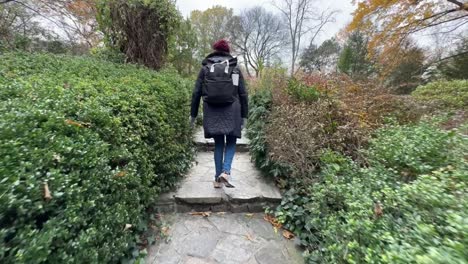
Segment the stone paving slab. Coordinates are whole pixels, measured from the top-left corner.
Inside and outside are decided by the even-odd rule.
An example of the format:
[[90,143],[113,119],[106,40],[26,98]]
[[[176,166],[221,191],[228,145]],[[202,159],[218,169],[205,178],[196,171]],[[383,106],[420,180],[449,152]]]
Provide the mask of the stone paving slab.
[[[201,149],[206,151],[213,150],[214,146],[214,140],[212,139],[205,139],[204,134],[203,128],[201,127],[199,128],[198,128],[194,136],[194,143]],[[236,146],[237,151],[242,152],[247,152],[248,148],[249,140],[247,139],[245,130],[243,130],[242,133],[242,138],[237,140],[237,148]]]
[[301,249],[295,246],[294,242],[286,239],[281,235],[281,231],[275,232],[271,224],[263,219],[263,214],[245,214],[213,213],[207,217],[184,214],[172,214],[163,216],[163,220],[167,221],[169,225],[169,237],[168,241],[158,239],[154,245],[149,248],[145,263],[154,264],[249,264],[304,264]]
[[262,206],[266,203],[276,204],[280,202],[282,197],[280,192],[273,182],[268,180],[260,174],[251,161],[248,153],[236,153],[233,162],[231,174],[231,183],[237,188],[225,188],[215,189],[213,185],[215,170],[213,159],[214,152],[199,152],[194,165],[186,177],[181,183],[179,189],[173,193],[165,194],[160,197],[157,207],[163,205],[170,209],[161,212],[185,212],[190,209],[171,205],[174,203],[190,205],[195,209],[197,204],[199,209],[211,209],[205,205],[211,206],[215,206],[219,205],[219,209],[214,211],[250,212],[255,211],[262,211]]

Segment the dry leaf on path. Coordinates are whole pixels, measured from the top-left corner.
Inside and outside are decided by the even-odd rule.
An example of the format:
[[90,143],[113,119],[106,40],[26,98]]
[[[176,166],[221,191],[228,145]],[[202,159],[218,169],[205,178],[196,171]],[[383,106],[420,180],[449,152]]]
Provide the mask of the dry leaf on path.
[[211,214],[211,212],[190,212],[189,214],[194,216],[198,216],[209,217]]
[[282,226],[282,225],[277,219],[270,215],[266,214],[265,213],[264,220],[265,220],[269,222],[271,224],[276,228],[281,228]]
[[249,233],[245,235],[246,239],[250,241],[254,241],[254,239],[251,234],[250,235]]
[[170,231],[169,227],[165,226],[161,228],[161,232],[164,236],[168,236],[169,234],[169,229]]
[[253,213],[248,213],[244,215],[247,217],[251,218],[255,215]]
[[295,236],[293,233],[287,230],[283,230],[283,237],[285,237],[285,238],[290,240],[294,238]]

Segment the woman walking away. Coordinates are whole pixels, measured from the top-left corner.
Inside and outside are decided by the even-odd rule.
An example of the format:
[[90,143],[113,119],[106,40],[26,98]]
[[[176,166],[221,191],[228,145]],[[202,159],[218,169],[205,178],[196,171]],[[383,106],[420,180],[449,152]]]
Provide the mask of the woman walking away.
[[203,125],[205,138],[214,138],[215,144],[214,159],[216,171],[215,173],[214,188],[221,188],[222,184],[229,188],[235,187],[229,181],[231,173],[231,167],[235,152],[237,138],[241,138],[241,132],[246,122],[248,111],[248,96],[243,77],[241,72],[237,65],[237,58],[231,57],[229,43],[225,40],[220,40],[213,44],[214,51],[205,58],[202,63],[202,68],[200,72],[192,95],[191,114],[191,121],[192,128],[198,113],[200,99],[203,98]]

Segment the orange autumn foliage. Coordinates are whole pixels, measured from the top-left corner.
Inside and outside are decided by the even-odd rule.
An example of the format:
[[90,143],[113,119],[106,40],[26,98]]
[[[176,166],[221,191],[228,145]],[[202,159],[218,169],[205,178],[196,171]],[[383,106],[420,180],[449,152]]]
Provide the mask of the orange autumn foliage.
[[376,57],[383,64],[392,65],[392,60],[400,57],[401,48],[406,40],[413,34],[435,26],[443,24],[448,26],[452,25],[449,30],[455,30],[457,22],[461,22],[468,21],[468,5],[456,0],[424,0],[420,1],[412,0],[366,0],[364,1],[357,1],[357,7],[353,14],[353,20],[346,28],[346,32],[351,32],[358,29],[365,34],[370,37],[368,48],[370,57]]
[[98,30],[98,25],[96,19],[96,0],[35,0],[32,8],[46,18],[51,22],[66,32],[68,36],[74,38],[76,42],[85,43],[90,47],[97,45],[101,39],[101,34]]
[[83,19],[88,19],[93,18],[96,10],[95,1],[93,0],[76,0],[66,4],[66,7],[68,11]]

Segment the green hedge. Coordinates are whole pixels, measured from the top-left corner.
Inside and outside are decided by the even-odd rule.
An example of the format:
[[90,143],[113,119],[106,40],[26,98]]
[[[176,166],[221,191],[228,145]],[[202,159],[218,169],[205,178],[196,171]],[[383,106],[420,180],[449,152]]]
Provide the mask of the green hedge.
[[424,102],[432,102],[441,107],[447,108],[460,109],[464,109],[468,108],[468,80],[454,80],[452,81],[438,81],[429,83],[423,86],[419,86],[412,94],[417,100]]
[[308,250],[308,263],[465,263],[468,258],[468,196],[467,163],[464,156],[468,148],[467,140],[451,132],[443,131],[426,124],[409,126],[397,126],[384,128],[378,131],[367,150],[363,151],[368,160],[368,166],[363,168],[348,158],[334,152],[325,152],[322,156],[322,170],[316,183],[312,185],[289,190],[281,204],[273,214],[289,229],[298,235],[302,243]]
[[265,175],[274,177],[277,180],[290,172],[290,168],[287,166],[283,166],[269,158],[269,149],[266,140],[266,125],[271,115],[272,107],[272,92],[269,90],[260,90],[255,92],[250,96],[249,121],[247,124],[247,136],[249,139],[249,147],[250,153],[256,165]]
[[251,154],[257,165],[267,176],[272,176],[287,188],[280,206],[270,211],[286,228],[294,233],[305,248],[308,263],[465,263],[468,258],[468,224],[468,186],[466,154],[468,150],[468,140],[457,131],[445,131],[432,124],[422,123],[399,125],[389,120],[391,124],[373,132],[368,144],[356,150],[358,159],[354,161],[341,152],[331,151],[331,147],[311,145],[314,141],[295,133],[296,141],[310,143],[301,145],[301,149],[292,149],[304,153],[313,150],[320,159],[320,171],[308,171],[295,178],[292,170],[295,164],[280,164],[272,158],[278,155],[277,151],[268,141],[277,130],[267,128],[277,121],[275,111],[285,112],[289,109],[274,107],[276,95],[265,89],[252,94],[248,130]]
[[[135,66],[121,65],[92,59],[41,54],[11,53],[0,55],[0,155],[0,173],[1,177],[0,194],[0,263],[115,263],[138,254],[138,237],[147,225],[148,210],[160,192],[173,186],[189,167],[192,157],[191,136],[187,121],[190,84],[172,72],[156,72]],[[51,193],[52,199],[45,199],[44,188],[46,182]]]

